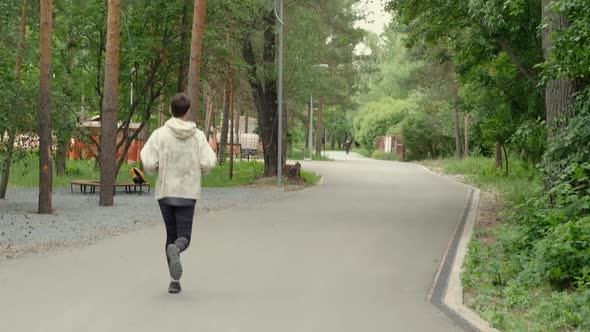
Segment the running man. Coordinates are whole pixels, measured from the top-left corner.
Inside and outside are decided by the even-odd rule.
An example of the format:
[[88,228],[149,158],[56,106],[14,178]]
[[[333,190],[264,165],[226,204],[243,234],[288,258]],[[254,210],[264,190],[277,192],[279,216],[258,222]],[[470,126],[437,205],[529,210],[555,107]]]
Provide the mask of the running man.
[[165,248],[171,280],[168,293],[177,293],[181,291],[180,279],[182,275],[182,267],[179,255],[188,248],[191,238],[193,219],[196,203],[201,194],[201,174],[213,168],[216,162],[216,156],[206,139],[204,133],[196,128],[196,124],[190,120],[191,108],[190,98],[184,94],[178,94],[172,98],[170,108],[173,117],[166,122],[164,126],[154,131],[141,151],[141,158],[145,171],[158,174],[155,191],[155,197],[159,204],[166,228],[166,243]]

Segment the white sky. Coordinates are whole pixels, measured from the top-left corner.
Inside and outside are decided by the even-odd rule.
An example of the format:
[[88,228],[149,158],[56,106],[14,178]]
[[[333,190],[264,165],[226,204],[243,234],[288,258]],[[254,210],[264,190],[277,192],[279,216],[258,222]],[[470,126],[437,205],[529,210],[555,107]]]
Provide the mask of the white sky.
[[373,32],[377,34],[381,34],[384,30],[385,26],[391,21],[391,15],[383,10],[384,8],[386,0],[363,0],[359,5],[360,9],[364,11],[367,15],[366,19],[362,21],[357,22],[357,26],[363,29]]

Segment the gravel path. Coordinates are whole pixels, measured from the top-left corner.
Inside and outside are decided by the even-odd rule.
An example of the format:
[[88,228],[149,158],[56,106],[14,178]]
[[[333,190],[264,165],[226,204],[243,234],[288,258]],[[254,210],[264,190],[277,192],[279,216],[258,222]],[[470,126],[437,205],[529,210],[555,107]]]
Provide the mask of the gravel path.
[[[55,213],[51,215],[36,215],[38,191],[32,188],[12,188],[7,194],[8,200],[0,200],[0,261],[35,254],[47,253],[63,247],[88,245],[104,238],[132,231],[162,222],[160,212],[152,194],[134,195],[118,194],[115,198],[115,207],[102,208],[98,207],[98,194],[91,195],[71,194],[68,188],[54,188],[53,201]],[[236,207],[255,206],[267,201],[282,197],[290,193],[274,189],[238,188],[203,188],[203,199],[198,202],[197,221],[200,214]]]

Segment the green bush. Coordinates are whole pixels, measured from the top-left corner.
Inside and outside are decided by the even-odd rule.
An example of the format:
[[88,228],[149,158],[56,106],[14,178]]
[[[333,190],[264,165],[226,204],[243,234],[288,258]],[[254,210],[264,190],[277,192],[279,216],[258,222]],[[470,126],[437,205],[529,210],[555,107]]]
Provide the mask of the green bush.
[[393,161],[398,161],[401,159],[400,158],[397,154],[393,153],[389,153],[378,151],[373,151],[371,155],[371,158],[375,159]]
[[503,214],[504,222],[490,230],[476,231],[474,240],[470,246],[462,279],[467,291],[475,293],[468,300],[468,304],[496,327],[507,330],[548,331],[590,330],[590,129],[590,89],[578,95],[575,112],[577,116],[551,140],[543,159],[542,170],[544,191],[540,185],[537,174],[532,179],[538,189],[526,191],[522,180],[532,181],[524,163],[512,163],[511,183],[508,187],[500,174],[495,174],[493,166],[479,159],[471,159],[464,162],[448,162],[445,169],[466,174],[477,184],[485,183],[502,194],[511,203]]
[[316,185],[322,177],[313,172],[301,170],[301,176],[305,182],[306,183],[310,185]]
[[402,100],[387,97],[375,102],[371,102],[365,105],[361,111],[356,116],[354,120],[355,136],[356,140],[364,147],[368,149],[373,149],[375,144],[375,139],[379,136],[385,135],[389,129],[402,121],[407,114],[415,110],[417,106],[415,101],[410,99]]

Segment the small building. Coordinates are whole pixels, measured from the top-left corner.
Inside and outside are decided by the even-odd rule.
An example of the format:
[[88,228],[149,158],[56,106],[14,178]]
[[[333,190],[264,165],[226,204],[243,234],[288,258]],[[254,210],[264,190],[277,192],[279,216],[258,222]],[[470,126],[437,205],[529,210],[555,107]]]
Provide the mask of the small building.
[[401,136],[380,136],[376,138],[375,147],[377,150],[386,153],[390,153],[397,154],[400,158],[400,160],[406,160],[406,148],[402,140]]
[[[85,139],[78,139],[72,138],[71,144],[68,153],[68,159],[74,160],[81,159],[93,159],[97,152],[97,148],[96,144],[100,144],[100,137],[101,123],[100,118],[95,118],[90,121],[82,122],[79,126],[84,132],[88,133],[88,137]],[[147,135],[147,129],[145,126],[141,133],[133,140],[125,157],[125,161],[130,164],[140,162],[140,152],[143,147],[145,139]],[[131,136],[141,127],[141,123],[130,123],[128,128],[127,137]],[[124,151],[124,144],[117,152],[116,158],[120,159]],[[123,132],[119,131],[117,139],[117,145],[124,137]],[[121,129],[122,125],[120,122],[117,127]]]

